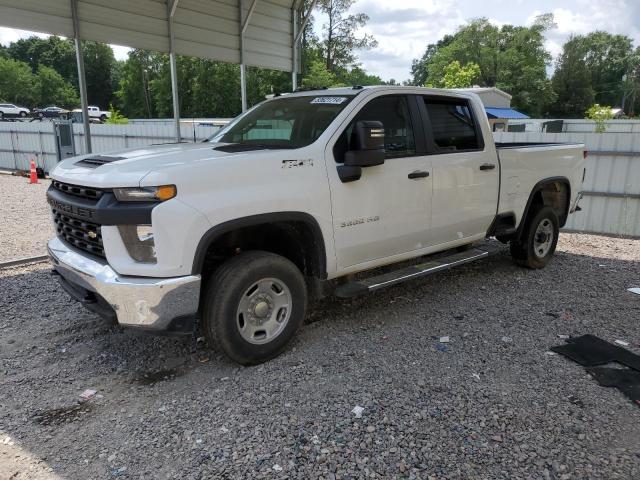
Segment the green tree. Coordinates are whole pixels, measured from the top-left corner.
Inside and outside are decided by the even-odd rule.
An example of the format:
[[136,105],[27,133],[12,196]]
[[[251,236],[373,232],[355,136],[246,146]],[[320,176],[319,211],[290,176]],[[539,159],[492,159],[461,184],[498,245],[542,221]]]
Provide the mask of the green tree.
[[75,86],[77,85],[77,74],[75,50],[72,40],[62,38],[57,36],[51,36],[44,39],[36,36],[32,36],[27,38],[18,40],[10,44],[8,48],[8,52],[11,58],[24,62],[30,65],[33,73],[36,73],[39,65],[44,65],[55,69],[66,81]]
[[80,103],[76,91],[57,71],[50,67],[43,65],[39,65],[37,72],[37,84],[39,91],[37,102],[40,106],[55,105],[70,109],[74,108]]
[[356,86],[379,85],[383,83],[382,79],[376,75],[368,74],[361,66],[356,66],[350,69],[336,69],[335,75],[336,79],[336,83],[343,84],[349,86]]
[[435,84],[438,80],[428,78],[428,71],[427,66],[431,63],[432,59],[439,49],[449,45],[454,40],[454,36],[450,35],[446,35],[436,43],[428,45],[424,54],[420,59],[415,59],[412,61],[411,72],[412,77],[409,83],[410,85],[421,86],[429,84]]
[[138,49],[135,49],[129,52],[127,61],[125,61],[120,70],[120,86],[116,94],[119,108],[127,118],[154,118],[157,114],[151,86],[154,80],[159,77],[162,63],[160,54]]
[[446,88],[465,88],[473,86],[479,77],[480,75],[480,68],[477,64],[472,62],[464,66],[462,66],[457,60],[452,62],[445,68],[443,77],[440,86]]
[[348,14],[348,12],[356,0],[320,0],[319,5],[320,11],[327,16],[327,23],[323,26],[324,36],[320,43],[326,68],[329,72],[335,72],[336,67],[348,68],[356,63],[355,51],[377,47],[377,42],[373,36],[366,34],[360,37],[356,36],[356,31],[368,23],[369,17],[363,13]]
[[306,76],[302,80],[302,86],[305,88],[326,88],[335,85],[337,82],[335,75],[327,69],[325,63],[316,61],[309,66],[309,70]]
[[639,46],[631,56],[630,54],[627,64],[627,71],[623,77],[623,94],[621,107],[626,114],[630,116],[634,116],[638,106],[636,102],[640,102],[640,48]]
[[558,57],[554,74],[552,78],[552,87],[556,95],[556,100],[550,107],[549,112],[551,116],[561,118],[581,118],[588,107],[594,103],[595,96],[591,80],[591,75],[586,65],[581,59],[579,55],[575,55],[572,48],[565,45],[563,53]]
[[[594,102],[603,105],[620,105],[625,95],[626,87],[624,77],[631,79],[639,58],[634,54],[631,38],[621,35],[614,35],[600,30],[583,36],[575,36],[565,43],[554,74],[554,86],[558,95],[558,105],[555,110],[577,118],[581,117],[586,108]],[[568,92],[566,85],[578,83],[579,92]]]
[[33,107],[39,96],[39,90],[38,79],[32,72],[28,64],[18,61],[12,59],[0,58],[0,100],[19,104],[28,107]]
[[89,104],[97,106],[102,109],[107,108],[114,100],[117,87],[114,83],[113,78],[114,69],[116,62],[112,48],[106,44],[90,41],[83,41],[82,43],[85,67],[85,74],[87,85],[87,95]]
[[546,75],[546,67],[551,63],[551,57],[544,47],[544,34],[553,24],[553,17],[547,14],[538,17],[532,26],[526,27],[507,25],[497,27],[484,18],[474,20],[467,25],[460,27],[454,35],[434,45],[430,45],[422,58],[414,61],[414,68],[427,68],[424,76],[415,69],[414,80],[426,79],[430,83],[436,84],[441,82],[445,74],[445,70],[452,62],[457,61],[462,65],[476,63],[481,71],[477,82],[482,86],[497,87],[511,93],[513,106],[535,116],[541,115],[546,109],[548,103],[554,99],[551,85]]
[[[30,64],[33,74],[37,72],[40,65],[50,67],[60,74],[63,79],[70,84],[78,91],[78,81],[75,48],[72,40],[54,36],[44,39],[34,36],[11,43],[8,49],[8,53],[11,58]],[[82,41],[85,67],[85,76],[87,83],[87,94],[89,103],[104,108],[113,101],[117,87],[113,79],[116,62],[113,51],[109,45],[91,41]]]
[[613,119],[614,115],[611,106],[602,106],[598,104],[593,104],[585,113],[586,118],[589,119],[594,120],[596,125],[595,130],[596,133],[604,133],[606,130],[606,121]]

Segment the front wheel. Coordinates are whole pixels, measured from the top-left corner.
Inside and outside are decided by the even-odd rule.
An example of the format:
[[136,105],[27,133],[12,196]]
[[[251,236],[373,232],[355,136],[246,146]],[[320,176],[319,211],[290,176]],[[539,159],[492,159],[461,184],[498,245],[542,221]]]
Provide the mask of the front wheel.
[[20,111],[20,114],[19,114],[21,118],[25,118],[27,116],[27,112],[23,111]]
[[539,209],[537,212],[526,224],[519,240],[512,240],[510,246],[511,255],[516,263],[522,266],[533,269],[540,269],[547,265],[555,251],[559,235],[559,222],[557,216],[552,208],[546,206]]
[[302,324],[307,307],[307,292],[304,277],[298,268],[286,258],[269,252],[251,251],[239,255],[227,261],[213,273],[204,291],[202,314],[203,329],[211,346],[225,353],[236,362],[246,365],[261,363],[280,354]]

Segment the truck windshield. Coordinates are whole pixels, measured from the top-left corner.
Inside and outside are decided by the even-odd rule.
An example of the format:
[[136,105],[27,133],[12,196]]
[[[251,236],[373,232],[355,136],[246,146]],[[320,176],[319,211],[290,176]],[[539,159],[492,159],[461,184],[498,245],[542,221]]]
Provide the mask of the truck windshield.
[[290,149],[304,147],[314,142],[352,99],[354,95],[341,95],[337,96],[324,95],[320,96],[307,96],[285,97],[267,101],[257,106],[235,120],[228,126],[210,138],[209,142],[218,142],[230,144],[229,148],[238,148],[242,150],[259,149]]

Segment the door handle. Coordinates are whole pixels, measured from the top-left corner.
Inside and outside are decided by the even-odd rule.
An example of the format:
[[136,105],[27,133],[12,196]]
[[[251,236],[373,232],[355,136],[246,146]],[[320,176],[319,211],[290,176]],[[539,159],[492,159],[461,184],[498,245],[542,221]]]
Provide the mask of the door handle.
[[491,164],[485,163],[479,167],[479,169],[484,171],[487,170],[491,170],[495,169],[495,164]]
[[429,172],[425,171],[416,171],[409,173],[408,176],[409,179],[416,179],[429,177]]

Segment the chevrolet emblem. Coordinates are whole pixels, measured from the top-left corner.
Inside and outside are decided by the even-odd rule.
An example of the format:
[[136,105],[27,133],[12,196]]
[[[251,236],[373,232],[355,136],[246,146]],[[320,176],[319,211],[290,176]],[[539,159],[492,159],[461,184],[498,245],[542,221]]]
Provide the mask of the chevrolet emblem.
[[92,239],[96,239],[98,235],[97,234],[95,231],[89,231],[87,235],[88,235],[88,237]]

